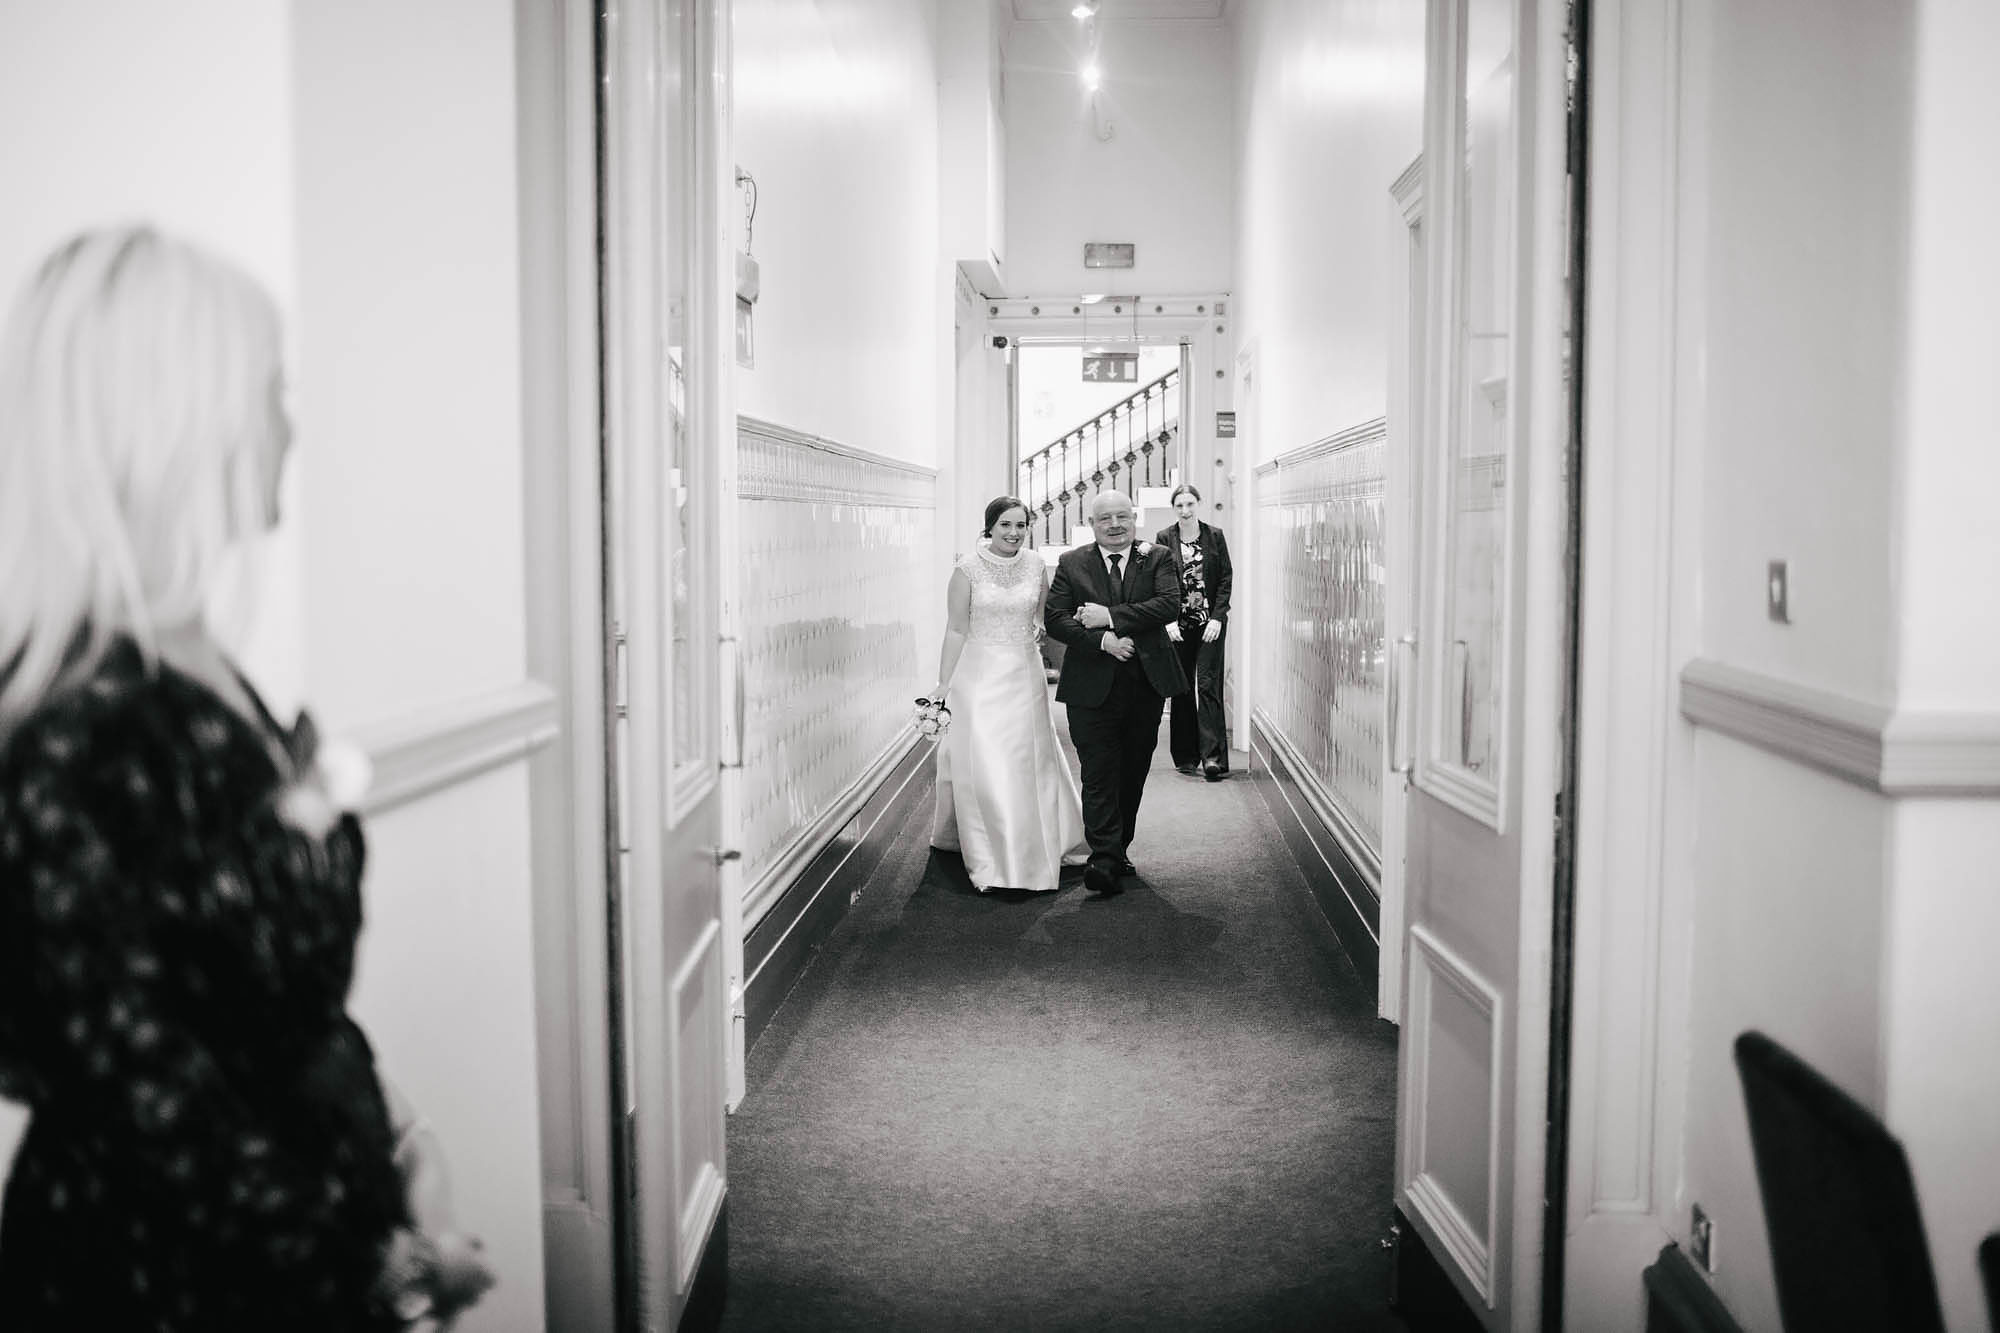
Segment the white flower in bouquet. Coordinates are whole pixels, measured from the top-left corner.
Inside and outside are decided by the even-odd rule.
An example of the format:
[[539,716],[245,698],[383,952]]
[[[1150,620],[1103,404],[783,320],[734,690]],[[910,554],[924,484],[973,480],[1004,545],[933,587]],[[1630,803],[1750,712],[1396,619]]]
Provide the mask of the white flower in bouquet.
[[920,735],[926,738],[940,738],[950,727],[951,713],[942,698],[936,699],[918,698],[916,702],[915,715],[915,724]]

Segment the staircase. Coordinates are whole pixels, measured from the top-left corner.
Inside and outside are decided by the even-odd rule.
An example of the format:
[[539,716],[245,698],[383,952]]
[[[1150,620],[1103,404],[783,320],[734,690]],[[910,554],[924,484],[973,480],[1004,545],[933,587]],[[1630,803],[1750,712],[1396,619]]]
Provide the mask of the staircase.
[[1039,546],[1069,546],[1073,512],[1077,523],[1087,519],[1089,498],[1104,489],[1121,489],[1135,500],[1140,487],[1167,484],[1173,475],[1181,425],[1181,369],[1176,367],[1022,459],[1017,470],[1017,494],[1028,506],[1032,531],[1039,525]]

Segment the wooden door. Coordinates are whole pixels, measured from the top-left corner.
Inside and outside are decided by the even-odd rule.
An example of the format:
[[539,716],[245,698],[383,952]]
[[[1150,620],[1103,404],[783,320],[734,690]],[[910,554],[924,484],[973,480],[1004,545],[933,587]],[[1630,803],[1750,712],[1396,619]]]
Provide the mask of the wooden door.
[[1405,968],[1398,1126],[1397,1202],[1482,1321],[1492,1329],[1531,1329],[1539,1319],[1549,1050],[1551,867],[1564,702],[1562,662],[1569,649],[1562,557],[1568,512],[1562,465],[1569,437],[1562,368],[1566,207],[1563,179],[1565,7],[1536,0],[1431,0],[1429,19],[1423,208],[1427,270],[1422,425],[1414,457],[1418,520],[1418,579],[1409,706],[1413,760],[1407,806]]
[[606,408],[607,623],[614,627],[615,689],[623,704],[613,735],[619,794],[623,1049],[626,1319],[643,1330],[671,1330],[681,1318],[724,1197],[729,1002],[719,867],[727,856],[721,839],[719,605],[722,450],[734,437],[720,417],[713,286],[700,280],[711,246],[700,239],[700,139],[715,85],[704,74],[698,27],[710,13],[687,0],[610,0],[600,9],[604,152],[604,265],[602,297]]

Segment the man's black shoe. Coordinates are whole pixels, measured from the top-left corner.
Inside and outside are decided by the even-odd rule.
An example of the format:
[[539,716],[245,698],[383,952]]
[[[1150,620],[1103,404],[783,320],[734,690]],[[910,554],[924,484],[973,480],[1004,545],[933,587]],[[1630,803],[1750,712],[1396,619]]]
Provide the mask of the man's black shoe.
[[1199,770],[1198,765],[1192,763],[1176,765],[1177,771],[1182,774],[1192,776],[1197,774]]
[[1203,773],[1206,780],[1211,782],[1220,781],[1225,775],[1225,771],[1217,761],[1209,760],[1203,766]]
[[1116,895],[1122,891],[1122,887],[1114,876],[1098,865],[1094,863],[1087,866],[1084,872],[1084,884],[1088,892],[1109,896]]
[[1123,876],[1136,876],[1138,872],[1132,861],[1128,858],[1121,858],[1118,867],[1118,875]]

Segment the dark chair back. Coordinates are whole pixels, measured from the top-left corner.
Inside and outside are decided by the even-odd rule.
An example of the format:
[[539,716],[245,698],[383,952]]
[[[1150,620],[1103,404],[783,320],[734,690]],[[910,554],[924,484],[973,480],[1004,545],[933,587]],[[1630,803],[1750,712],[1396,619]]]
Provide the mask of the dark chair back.
[[2000,1232],[1993,1232],[1985,1238],[1979,1250],[1979,1260],[1986,1297],[1990,1324],[1995,1333],[2000,1333]]
[[1735,1058],[1743,1084],[1757,1174],[1764,1207],[1781,1318],[1788,1333],[1894,1329],[1907,1333],[1942,1333],[1944,1324],[1913,1180],[1903,1149],[1873,1114],[1779,1044],[1760,1033],[1746,1032],[1735,1042]]

